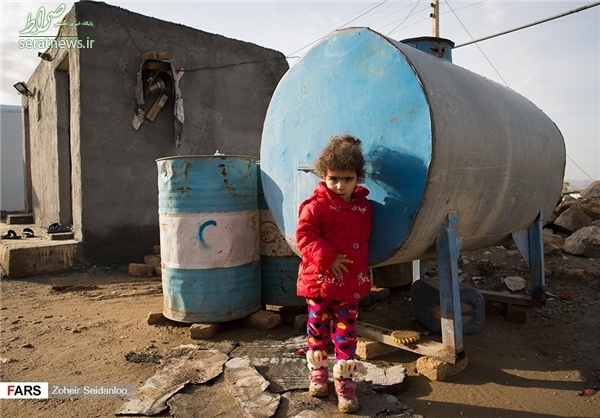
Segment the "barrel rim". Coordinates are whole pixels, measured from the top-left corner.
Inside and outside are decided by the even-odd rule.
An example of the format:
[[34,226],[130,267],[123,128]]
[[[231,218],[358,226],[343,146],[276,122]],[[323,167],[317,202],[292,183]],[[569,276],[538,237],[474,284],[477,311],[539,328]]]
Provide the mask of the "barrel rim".
[[208,159],[210,158],[215,159],[219,158],[220,159],[234,158],[243,159],[248,159],[253,160],[258,162],[259,158],[251,156],[241,155],[229,155],[223,154],[221,155],[186,155],[166,157],[162,157],[155,160],[156,162],[169,160],[180,159],[192,158],[197,159]]

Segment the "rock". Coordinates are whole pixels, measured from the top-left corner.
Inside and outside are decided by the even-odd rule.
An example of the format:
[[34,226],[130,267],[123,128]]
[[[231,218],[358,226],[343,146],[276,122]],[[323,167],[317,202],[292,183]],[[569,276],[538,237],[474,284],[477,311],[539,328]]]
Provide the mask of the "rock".
[[600,198],[583,198],[579,199],[578,206],[586,215],[590,217],[593,221],[600,220]]
[[570,254],[584,256],[590,258],[595,258],[600,257],[600,227],[594,226],[589,226],[583,228],[572,234],[569,238],[565,239],[563,250]]
[[588,185],[585,189],[580,192],[580,196],[583,198],[600,198],[600,181],[598,180],[597,180]]
[[591,225],[593,221],[580,209],[576,206],[572,206],[564,212],[555,220],[554,225],[564,231],[569,233],[573,233],[580,229]]
[[455,364],[447,363],[432,357],[423,356],[418,359],[416,364],[418,372],[431,380],[438,381],[442,381],[447,377],[460,373],[466,368],[468,361],[466,357],[460,360]]
[[545,227],[543,231],[543,236],[544,254],[549,255],[558,253],[563,250],[564,239],[559,235],[553,233],[551,229]]
[[565,211],[571,207],[577,204],[578,200],[578,199],[572,196],[568,195],[566,195],[563,199],[561,203],[557,206],[553,212],[553,214],[557,217],[559,216]]
[[274,312],[261,310],[246,317],[241,321],[247,326],[255,328],[268,330],[277,328],[282,324],[282,320],[280,315]]
[[216,323],[217,324],[193,324],[190,328],[190,338],[196,340],[200,340],[212,338],[216,334],[220,328],[220,324]]
[[148,314],[147,319],[147,324],[150,325],[154,325],[164,323],[166,322],[166,318],[164,316],[162,312],[159,312],[153,313],[152,312]]
[[155,255],[160,255],[161,253],[161,246],[159,245],[154,245],[153,247],[153,251]]
[[522,290],[526,287],[526,283],[524,279],[520,277],[516,276],[508,276],[503,279],[504,284],[506,285],[509,290],[513,291],[517,291]]

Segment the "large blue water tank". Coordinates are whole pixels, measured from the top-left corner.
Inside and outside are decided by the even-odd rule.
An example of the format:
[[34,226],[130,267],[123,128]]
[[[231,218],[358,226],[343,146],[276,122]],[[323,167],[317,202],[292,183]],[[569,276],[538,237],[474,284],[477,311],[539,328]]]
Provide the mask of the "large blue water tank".
[[528,228],[543,210],[548,217],[560,197],[565,165],[564,140],[558,128],[537,106],[516,92],[452,63],[390,39],[367,28],[350,28],[335,32],[313,48],[286,73],[274,92],[265,120],[261,148],[261,173],[265,197],[279,227],[294,250],[298,205],[312,193],[319,179],[310,171],[319,152],[333,135],[350,134],[361,139],[369,167],[366,182],[374,212],[369,260],[372,267],[434,256],[436,237],[450,211],[458,211],[456,234],[464,238],[462,250],[473,250],[503,242],[512,232]]

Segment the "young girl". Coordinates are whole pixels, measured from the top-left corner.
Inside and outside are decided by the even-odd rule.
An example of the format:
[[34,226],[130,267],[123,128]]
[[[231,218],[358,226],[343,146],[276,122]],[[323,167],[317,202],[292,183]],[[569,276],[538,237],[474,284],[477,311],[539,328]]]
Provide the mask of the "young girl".
[[360,140],[348,135],[333,137],[321,153],[316,162],[316,173],[323,179],[311,196],[300,205],[296,241],[302,255],[297,286],[297,294],[306,298],[308,309],[307,337],[308,343],[307,359],[311,380],[308,392],[313,396],[328,396],[328,368],[327,343],[332,339],[336,361],[333,372],[339,410],[346,413],[358,411],[359,406],[355,385],[352,378],[356,369],[354,359],[357,339],[356,328],[359,300],[370,291],[371,287],[367,262],[368,254],[368,240],[371,230],[371,207],[366,197],[370,191],[358,184],[365,177],[365,161],[362,153]]

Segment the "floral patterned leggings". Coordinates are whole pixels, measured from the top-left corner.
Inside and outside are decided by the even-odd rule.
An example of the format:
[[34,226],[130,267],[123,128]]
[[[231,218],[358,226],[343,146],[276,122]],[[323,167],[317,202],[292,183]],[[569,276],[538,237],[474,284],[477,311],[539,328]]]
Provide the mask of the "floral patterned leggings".
[[[307,337],[309,349],[315,351],[319,350],[327,354],[327,347],[330,337],[334,345],[334,351],[336,360],[344,360],[353,359],[355,355],[357,340],[356,326],[358,314],[358,303],[342,302],[331,299],[317,298],[307,298],[308,313],[307,330]],[[329,325],[331,320],[333,320],[333,326]]]

